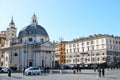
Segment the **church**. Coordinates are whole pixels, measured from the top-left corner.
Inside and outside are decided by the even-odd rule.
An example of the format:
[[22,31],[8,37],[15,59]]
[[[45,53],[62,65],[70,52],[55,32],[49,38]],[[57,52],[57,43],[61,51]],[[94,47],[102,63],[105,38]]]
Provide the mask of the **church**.
[[0,36],[0,66],[4,66],[10,68],[17,68],[18,70],[22,67],[36,66],[43,67],[54,67],[54,52],[55,52],[54,48],[54,44],[51,42],[50,41],[49,36],[45,28],[38,24],[37,18],[35,14],[34,14],[31,19],[31,23],[27,26],[22,28],[17,37],[17,27],[16,29],[15,24],[13,18],[12,18],[10,23],[9,26],[6,31],[1,31]]

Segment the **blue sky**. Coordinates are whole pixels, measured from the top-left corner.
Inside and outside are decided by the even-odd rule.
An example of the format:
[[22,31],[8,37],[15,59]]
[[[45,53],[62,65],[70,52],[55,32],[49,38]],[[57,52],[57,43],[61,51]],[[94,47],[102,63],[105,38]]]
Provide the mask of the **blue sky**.
[[10,22],[12,15],[14,18],[14,20],[17,30],[18,33],[24,27],[30,24],[31,18],[34,13],[35,13],[38,19],[38,23],[45,28],[49,35],[51,41],[56,40],[54,41],[59,40],[60,37],[63,37],[65,41],[66,40],[68,41],[73,39],[90,35],[102,33],[100,34],[108,34],[118,36],[120,36],[120,0],[0,0],[0,31],[5,30],[8,26]]

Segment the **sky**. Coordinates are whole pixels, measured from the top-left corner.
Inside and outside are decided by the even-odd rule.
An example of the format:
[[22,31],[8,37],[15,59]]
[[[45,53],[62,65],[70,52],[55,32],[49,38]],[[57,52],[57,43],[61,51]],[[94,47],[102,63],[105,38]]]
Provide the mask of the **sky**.
[[57,41],[61,38],[66,41],[70,41],[74,39],[82,37],[86,37],[90,35],[97,34],[107,34],[111,35],[120,36],[120,0],[0,0],[0,31],[6,30],[7,27],[9,27],[9,24],[11,20],[12,15],[17,29],[17,35],[21,29],[26,26],[30,24],[31,18],[33,15],[35,13],[38,19],[38,24],[44,27],[49,35],[50,40],[53,41]]

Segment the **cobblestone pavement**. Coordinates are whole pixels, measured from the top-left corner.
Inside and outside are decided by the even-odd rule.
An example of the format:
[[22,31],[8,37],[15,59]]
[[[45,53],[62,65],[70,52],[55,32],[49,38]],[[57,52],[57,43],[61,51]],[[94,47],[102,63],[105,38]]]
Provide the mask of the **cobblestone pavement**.
[[82,72],[80,73],[73,74],[73,71],[69,70],[65,70],[63,74],[57,73],[58,72],[50,74],[46,73],[39,75],[27,76],[23,76],[22,73],[13,73],[12,72],[11,77],[8,77],[6,73],[2,74],[1,72],[0,76],[0,80],[120,80],[120,69],[114,69],[116,70],[112,69],[114,70],[105,70],[105,77],[103,77],[97,78],[97,72],[95,72],[92,70],[82,70]]

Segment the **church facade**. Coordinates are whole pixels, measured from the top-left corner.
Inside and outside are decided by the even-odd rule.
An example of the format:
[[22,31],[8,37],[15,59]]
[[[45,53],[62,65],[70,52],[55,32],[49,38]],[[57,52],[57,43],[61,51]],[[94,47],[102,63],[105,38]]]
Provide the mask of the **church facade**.
[[17,30],[14,22],[12,17],[10,24],[6,31],[1,31],[0,38],[0,66],[5,66],[10,68],[11,67],[19,69],[22,67],[36,66],[45,67],[54,67],[54,45],[50,42],[48,33],[46,31],[42,26],[38,25],[38,23],[36,15],[34,14],[31,19],[31,23],[27,26],[22,28],[17,37]]

